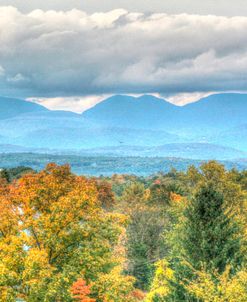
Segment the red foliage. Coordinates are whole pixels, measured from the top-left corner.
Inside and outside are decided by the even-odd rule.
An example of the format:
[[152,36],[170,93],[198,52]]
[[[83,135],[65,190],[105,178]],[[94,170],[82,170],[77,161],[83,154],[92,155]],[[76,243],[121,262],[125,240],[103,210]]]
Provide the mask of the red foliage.
[[158,179],[157,178],[154,182],[155,185],[160,185],[161,183],[162,182]]
[[100,180],[102,181],[97,181],[96,183],[98,191],[98,198],[104,208],[109,209],[113,206],[115,202],[114,193],[113,193],[111,184],[109,182]]

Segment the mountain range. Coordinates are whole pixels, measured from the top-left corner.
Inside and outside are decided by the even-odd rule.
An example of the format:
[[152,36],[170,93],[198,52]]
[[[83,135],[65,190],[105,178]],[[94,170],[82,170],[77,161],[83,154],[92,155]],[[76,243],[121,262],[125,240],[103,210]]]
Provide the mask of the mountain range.
[[122,95],[114,95],[81,114],[65,111],[53,111],[35,103],[13,98],[0,97],[0,153],[7,152],[31,152],[75,154],[96,154],[116,156],[169,156],[198,159],[230,159],[247,157],[247,94],[226,93],[211,95],[196,102],[183,106],[176,106],[163,99],[148,95],[137,97]]

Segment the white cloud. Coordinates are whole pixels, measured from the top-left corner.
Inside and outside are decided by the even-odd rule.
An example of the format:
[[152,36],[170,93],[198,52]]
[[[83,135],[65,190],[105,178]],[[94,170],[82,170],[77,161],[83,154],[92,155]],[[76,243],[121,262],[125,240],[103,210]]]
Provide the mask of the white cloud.
[[166,101],[167,100],[170,102],[179,106],[182,106],[189,103],[195,102],[203,98],[215,93],[216,92],[195,92],[193,93],[181,93],[166,97]]
[[51,104],[55,97],[71,97],[75,95],[101,95],[117,93],[180,93],[187,93],[232,90],[246,90],[247,84],[247,17],[230,17],[204,16],[183,14],[179,15],[130,13],[123,9],[119,9],[105,13],[95,13],[91,14],[75,9],[65,12],[36,10],[26,14],[22,13],[13,7],[0,7],[0,64],[4,73],[1,81],[0,90],[18,95],[49,98]]
[[110,96],[108,95],[88,95],[90,96],[78,97],[65,97],[43,98],[29,98],[26,100],[37,103],[51,110],[61,110],[70,111],[78,113],[81,113],[86,110],[92,107],[103,100]]

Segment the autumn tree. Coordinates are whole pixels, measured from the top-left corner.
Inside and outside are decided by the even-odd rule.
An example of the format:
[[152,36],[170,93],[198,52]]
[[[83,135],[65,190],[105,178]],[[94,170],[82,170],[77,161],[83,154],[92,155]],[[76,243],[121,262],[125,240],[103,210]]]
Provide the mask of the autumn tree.
[[115,198],[114,194],[112,190],[112,187],[110,182],[106,180],[98,179],[100,180],[96,180],[96,184],[98,191],[98,199],[101,203],[102,207],[107,210],[112,210],[113,207],[115,203]]
[[150,199],[150,190],[146,189],[142,183],[134,182],[128,185],[127,185],[121,197],[120,202],[123,213],[127,214],[129,218],[129,221],[127,229],[127,250],[128,262],[127,273],[136,277],[136,286],[143,290],[147,290],[149,287],[152,280],[155,267],[154,265],[157,260],[164,257],[166,250],[162,236],[163,231],[166,224],[165,203],[153,202]]
[[229,265],[222,274],[215,272],[212,274],[210,274],[204,270],[198,271],[194,271],[195,277],[192,281],[185,285],[187,291],[197,299],[201,301],[208,302],[214,301],[217,302],[243,302],[247,301],[247,269],[239,271],[233,276],[231,272],[232,269]]
[[233,212],[243,214],[244,193],[240,181],[236,181],[233,171],[227,171],[225,167],[221,164],[215,161],[208,161],[210,162],[203,163],[198,169],[193,166],[190,167],[184,176],[183,179],[187,185],[188,196],[195,194],[201,186],[205,184],[209,184],[213,185],[214,189],[223,195],[225,204],[227,205],[228,209]]
[[171,200],[171,196],[174,192],[175,193],[182,195],[183,194],[183,190],[179,184],[175,180],[171,180],[170,177],[161,177],[157,179],[150,185],[150,199],[153,203],[158,204],[169,205]]
[[125,217],[121,215],[108,213],[103,210],[98,199],[98,191],[95,181],[71,174],[69,166],[58,166],[54,164],[49,164],[46,169],[38,173],[27,174],[12,184],[2,186],[0,192],[0,204],[1,208],[0,215],[0,288],[1,294],[9,299],[21,298],[28,302],[45,301],[72,301],[70,289],[71,285],[82,276],[88,281],[92,281],[96,284],[99,276],[110,274],[112,270],[119,262],[112,253],[120,235],[124,229]]

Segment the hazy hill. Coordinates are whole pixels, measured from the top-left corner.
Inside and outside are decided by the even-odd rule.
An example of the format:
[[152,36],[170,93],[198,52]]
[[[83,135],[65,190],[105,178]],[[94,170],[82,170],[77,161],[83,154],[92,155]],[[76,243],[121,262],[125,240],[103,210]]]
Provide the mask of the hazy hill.
[[[201,160],[183,159],[172,157],[173,158],[157,157],[125,157],[93,156],[58,155],[50,154],[19,153],[17,154],[12,153],[8,154],[0,154],[0,167],[11,168],[21,166],[31,167],[35,170],[42,170],[48,163],[53,162],[60,164],[70,163],[73,171],[78,174],[91,175],[111,175],[116,173],[119,174],[128,174],[149,175],[160,171],[169,172],[172,167],[178,170],[186,170],[191,165],[199,166],[202,162]],[[247,168],[247,162],[243,161],[223,161],[224,165],[229,169],[234,168],[238,168],[239,170]]]
[[220,133],[211,139],[214,140],[216,142],[226,146],[233,146],[241,150],[247,150],[247,124],[243,124],[245,125],[240,125],[240,126],[228,129]]
[[40,105],[22,100],[13,98],[0,97],[0,120],[3,119],[14,117],[19,115],[32,112],[32,113],[39,112],[45,112],[49,110]]
[[206,135],[208,136],[217,134],[232,127],[236,127],[247,122],[247,94],[226,93],[211,95],[196,102],[180,107],[167,102],[167,101],[148,95],[136,98],[134,97],[117,95],[109,98],[83,113],[83,117],[88,120],[93,121],[103,126],[120,127],[131,127],[135,128],[160,130],[161,129],[175,133],[181,136],[187,136],[199,139],[198,135],[202,136],[201,139]]
[[202,99],[197,102],[186,105],[182,107],[182,119],[185,118],[186,122],[206,127],[215,127],[227,129],[228,128],[243,124],[247,122],[247,94],[227,93],[221,94],[214,94]]
[[8,146],[15,150],[14,146],[18,146],[16,153],[25,148],[32,149],[50,149],[74,151],[96,148],[98,154],[106,149],[109,154],[122,154],[147,156],[173,156],[195,158],[237,158],[246,156],[247,148],[247,94],[219,94],[213,95],[182,107],[176,106],[162,99],[148,95],[136,98],[129,96],[116,95],[103,101],[92,108],[81,114],[64,111],[52,111],[36,104],[21,100],[4,98],[0,98],[0,144]]
[[233,148],[228,147],[224,147],[219,145],[204,143],[172,143],[159,146],[151,146],[147,147],[135,146],[121,146],[96,148],[87,150],[81,150],[79,154],[86,155],[96,155],[119,156],[136,156],[151,157],[155,156],[164,157],[188,158],[195,159],[200,159],[207,160],[211,159],[220,160],[226,160],[236,158],[242,158],[247,157],[247,152],[243,152]]
[[171,142],[179,142],[182,140],[176,135],[170,134],[164,131],[142,130],[138,129],[102,127],[87,127],[83,124],[78,124],[77,127],[70,127],[65,124],[63,127],[55,127],[44,130],[42,129],[37,129],[27,133],[19,137],[15,138],[15,142],[20,145],[24,145],[29,147],[42,148],[80,149],[101,147],[106,146],[111,147],[115,146],[130,145],[128,144],[143,146],[155,146]]
[[117,95],[109,98],[83,113],[83,117],[89,120],[91,120],[105,126],[120,127],[154,129],[164,129],[166,125],[172,125],[175,121],[178,112],[181,111],[181,107],[176,106],[162,99],[149,95],[145,95],[137,98],[131,96]]

